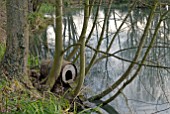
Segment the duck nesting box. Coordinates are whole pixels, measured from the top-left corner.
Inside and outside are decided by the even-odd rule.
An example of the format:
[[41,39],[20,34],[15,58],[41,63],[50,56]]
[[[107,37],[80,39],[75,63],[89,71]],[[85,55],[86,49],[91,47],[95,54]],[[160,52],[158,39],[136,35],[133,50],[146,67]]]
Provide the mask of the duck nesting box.
[[[77,76],[77,69],[75,65],[68,61],[63,60],[61,71],[59,77],[56,81],[60,79],[63,83],[68,84],[74,82]],[[43,60],[41,64],[40,71],[40,76],[39,80],[41,80],[47,77],[49,73],[51,68],[52,68],[53,62],[53,60]]]
[[66,61],[63,61],[62,67],[60,75],[62,77],[62,81],[65,83],[70,83],[74,82],[77,76],[77,69],[75,65],[70,62]]

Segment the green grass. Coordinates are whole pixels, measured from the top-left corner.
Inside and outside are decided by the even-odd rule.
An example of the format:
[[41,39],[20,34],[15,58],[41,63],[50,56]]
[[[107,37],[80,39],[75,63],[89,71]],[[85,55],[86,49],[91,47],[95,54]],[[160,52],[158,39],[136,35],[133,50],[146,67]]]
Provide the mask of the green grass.
[[20,114],[63,114],[64,112],[68,113],[69,108],[70,109],[70,102],[62,97],[57,97],[52,93],[46,93],[46,97],[36,97],[32,95],[23,89],[22,86],[17,82],[19,81],[12,81],[9,83],[6,82],[1,80],[0,87],[0,113]]
[[55,9],[54,5],[45,3],[41,4],[41,6],[39,10],[39,13],[45,14],[46,13],[52,13],[56,10]]
[[79,103],[73,102],[74,106],[69,103],[71,102],[61,96],[55,96],[53,93],[47,92],[43,95],[41,97],[37,96],[36,95],[31,93],[30,91],[23,89],[22,84],[15,80],[8,82],[4,80],[0,80],[0,114],[2,113],[5,114],[91,114],[91,112],[99,112],[97,108],[88,108],[81,111],[79,110],[81,112],[77,112],[80,105]]
[[[39,58],[34,56],[29,55],[28,58],[28,66],[31,67],[38,66],[39,64]],[[0,61],[1,61],[4,55],[6,49],[5,45],[0,43]]]
[[29,54],[28,57],[28,64],[27,62],[28,66],[28,67],[32,68],[30,67],[35,67],[39,66],[40,61],[39,63],[39,57],[37,55],[36,57],[32,55]]
[[5,48],[6,49],[4,44],[1,44],[0,42],[0,62],[5,52]]
[[59,101],[59,99],[58,99],[54,96],[50,96],[50,98],[48,99],[46,98],[29,101],[28,99],[28,101],[22,100],[20,102],[21,109],[18,111],[15,110],[13,111],[19,113],[24,114],[22,113],[27,114],[36,114],[34,113],[39,114],[61,114],[65,111],[64,110],[65,105],[61,105],[65,103],[61,103],[64,101]]

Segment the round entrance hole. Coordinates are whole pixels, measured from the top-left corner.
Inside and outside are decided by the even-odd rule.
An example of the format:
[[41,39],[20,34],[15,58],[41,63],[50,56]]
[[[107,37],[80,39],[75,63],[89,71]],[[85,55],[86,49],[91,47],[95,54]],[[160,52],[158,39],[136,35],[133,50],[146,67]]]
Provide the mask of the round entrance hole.
[[66,81],[67,81],[73,78],[72,73],[69,69],[68,72],[67,70],[65,77],[66,75]]

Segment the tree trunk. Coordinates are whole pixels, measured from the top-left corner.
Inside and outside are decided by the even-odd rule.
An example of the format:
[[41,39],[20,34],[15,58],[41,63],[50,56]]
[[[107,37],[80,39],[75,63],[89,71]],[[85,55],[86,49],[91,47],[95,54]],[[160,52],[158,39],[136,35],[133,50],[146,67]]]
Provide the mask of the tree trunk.
[[0,68],[3,74],[4,74],[10,79],[16,78],[17,79],[25,79],[25,77],[27,73],[27,62],[28,44],[28,26],[27,21],[28,5],[28,1],[26,0],[6,0],[7,16],[7,27],[6,32],[7,30],[7,42],[5,55],[1,63]]
[[83,0],[85,1],[84,14],[84,22],[82,32],[80,37],[80,41],[79,39],[81,45],[80,48],[80,75],[79,80],[74,92],[75,98],[79,93],[80,91],[82,86],[83,86],[85,75],[85,41],[86,35],[85,37],[86,33],[89,19],[89,0]]
[[5,44],[6,38],[6,30],[5,32],[6,26],[5,28],[6,22],[6,12],[5,1],[1,0],[0,1],[0,45],[1,43]]
[[49,75],[46,83],[49,87],[48,89],[51,90],[53,87],[55,83],[55,82],[58,78],[59,77],[62,66],[63,56],[63,47],[62,32],[62,7],[63,3],[62,5],[62,0],[56,0],[56,23],[57,21],[56,26],[57,26],[56,31],[55,46],[55,50],[54,61]]

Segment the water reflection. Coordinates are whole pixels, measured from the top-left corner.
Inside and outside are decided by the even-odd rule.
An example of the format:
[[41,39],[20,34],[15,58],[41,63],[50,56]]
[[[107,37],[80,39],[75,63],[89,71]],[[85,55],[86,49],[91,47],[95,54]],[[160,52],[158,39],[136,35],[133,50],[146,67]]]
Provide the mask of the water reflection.
[[[139,114],[152,113],[161,110],[163,110],[170,107],[169,101],[170,99],[170,91],[169,87],[170,83],[170,72],[169,68],[170,60],[169,61],[170,54],[170,50],[169,46],[170,42],[170,20],[166,19],[161,25],[161,28],[158,33],[156,42],[149,55],[147,59],[147,65],[143,67],[138,77],[128,86],[125,89],[111,104],[122,114]],[[148,15],[148,10],[144,9],[135,9],[131,14],[119,33],[116,37],[110,51],[108,52],[112,53],[123,50],[116,54],[116,55],[126,60],[131,61],[135,53],[146,24]],[[126,61],[121,60],[114,57],[108,57],[94,65],[90,72],[88,74],[85,81],[85,85],[87,89],[87,97],[94,95],[100,92],[111,85],[114,82],[122,75],[128,67],[130,63]],[[73,14],[68,14],[64,16],[63,25],[63,33],[64,47],[71,45],[78,41],[79,36],[80,36],[83,24],[83,9]],[[103,41],[100,50],[106,51],[113,36],[122,22],[127,13],[126,10],[122,11],[117,9],[113,9],[110,13],[109,21],[107,23]],[[99,11],[99,15],[95,29],[90,40],[87,45],[89,45],[95,48],[99,39],[102,29],[103,22],[104,22],[105,11],[106,10],[102,9]],[[147,41],[145,45],[147,47],[150,41],[153,34],[153,30],[157,24],[159,16],[152,22],[151,28],[147,37]],[[94,52],[88,48],[86,48],[86,64],[88,64],[92,57]],[[91,28],[93,24],[95,12],[90,18],[88,27],[87,37],[90,32]],[[170,109],[162,112],[161,114],[170,113]],[[166,68],[161,68],[151,67],[152,66],[163,66]],[[104,98],[105,99],[113,95],[114,92]],[[43,58],[47,56],[39,54]],[[65,56],[67,56],[70,52],[69,50]],[[143,53],[141,57],[143,56],[145,49],[143,49]],[[102,55],[98,54],[98,58]],[[46,47],[44,42],[43,47]],[[42,51],[43,54],[47,52]]]
[[[170,75],[168,69],[164,69],[149,67],[145,66],[142,70],[138,77],[128,86],[116,100],[111,103],[113,106],[123,114],[128,114],[135,113],[140,114],[147,113],[151,113],[168,108],[169,106],[169,91],[168,87],[169,83],[168,81]],[[130,60],[133,58],[137,47],[139,43],[139,39],[142,34],[147,21],[148,14],[147,11],[136,10],[132,12],[132,13],[126,24],[123,26],[122,30],[117,37],[112,47],[110,52],[115,52],[121,49],[130,48],[135,47],[132,49],[130,49],[116,55],[118,55],[125,59]],[[91,88],[91,95],[98,93],[108,87],[125,71],[129,64],[129,63],[119,60],[115,58],[108,58],[103,60],[94,66],[91,71],[88,75],[86,79],[86,84],[87,88]],[[169,66],[169,46],[168,48],[169,40],[169,27],[168,20],[166,20],[162,23],[164,23],[159,32],[164,33],[164,38],[159,34],[158,34],[156,43],[149,56],[147,60],[147,65],[165,66]],[[103,42],[101,50],[105,50],[107,47],[111,37],[110,36],[115,33],[115,32],[120,25],[122,21],[122,17],[124,17],[127,12],[122,13],[117,10],[113,10],[113,13],[110,15],[109,26],[107,31],[106,38]],[[153,34],[152,29],[151,30],[147,37],[147,42],[150,43],[150,38]],[[90,43],[95,47],[96,38],[94,36]],[[158,20],[156,19],[152,22],[152,27],[154,28]],[[170,111],[168,110],[161,112],[164,113],[169,113]],[[105,99],[112,95],[113,93],[112,93],[104,98]],[[98,29],[98,33],[100,34],[100,29]],[[102,20],[98,21],[102,23]],[[103,13],[102,11],[99,13]],[[102,19],[103,17],[99,17]],[[146,47],[148,44],[146,43]],[[88,92],[88,96],[90,96]]]

